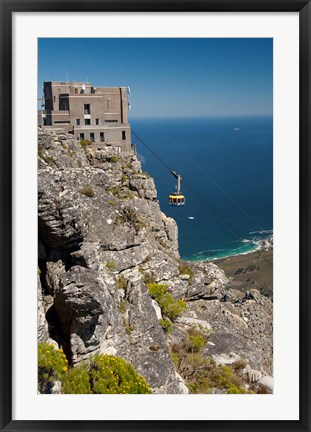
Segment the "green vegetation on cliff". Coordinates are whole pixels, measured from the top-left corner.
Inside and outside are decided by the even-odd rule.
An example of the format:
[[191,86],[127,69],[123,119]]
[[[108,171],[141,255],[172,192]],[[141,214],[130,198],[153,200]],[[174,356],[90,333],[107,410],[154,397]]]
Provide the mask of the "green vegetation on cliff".
[[132,365],[128,363],[122,358],[108,355],[97,355],[90,358],[90,361],[68,369],[68,363],[64,353],[61,349],[55,349],[54,346],[47,343],[40,342],[38,349],[38,373],[39,381],[38,385],[40,393],[50,393],[51,389],[57,380],[61,382],[61,393],[68,394],[150,394],[151,390],[145,379],[136,372]]
[[187,311],[187,305],[185,301],[180,299],[176,300],[169,292],[167,286],[163,284],[153,283],[148,283],[147,285],[149,294],[152,298],[156,300],[160,307],[163,315],[167,317],[172,320],[174,320],[180,316],[183,312]]

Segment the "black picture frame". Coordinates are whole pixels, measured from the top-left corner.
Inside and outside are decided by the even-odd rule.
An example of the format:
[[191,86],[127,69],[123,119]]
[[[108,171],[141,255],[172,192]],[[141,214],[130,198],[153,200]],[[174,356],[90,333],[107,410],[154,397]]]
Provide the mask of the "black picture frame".
[[[77,0],[73,2],[68,1],[50,0],[17,1],[1,0],[1,134],[0,157],[1,168],[0,235],[1,244],[0,255],[0,266],[1,288],[0,292],[1,322],[1,387],[0,391],[1,415],[1,431],[80,431],[145,431],[150,430],[163,432],[173,429],[180,431],[202,430],[215,431],[283,431],[287,430],[298,431],[310,431],[310,324],[309,311],[311,310],[309,289],[310,285],[310,161],[311,115],[310,107],[311,93],[311,58],[310,54],[311,38],[310,28],[311,20],[311,8],[310,1],[294,0],[206,0],[200,1],[180,0],[158,1],[134,0],[94,1]],[[299,196],[300,200],[300,244],[299,249],[300,255],[299,332],[300,352],[299,368],[300,372],[300,419],[295,421],[128,421],[12,421],[12,257],[12,183],[12,16],[14,12],[84,12],[82,11],[146,12],[299,12],[300,54],[300,146],[299,150],[300,166],[299,174],[300,184]]]

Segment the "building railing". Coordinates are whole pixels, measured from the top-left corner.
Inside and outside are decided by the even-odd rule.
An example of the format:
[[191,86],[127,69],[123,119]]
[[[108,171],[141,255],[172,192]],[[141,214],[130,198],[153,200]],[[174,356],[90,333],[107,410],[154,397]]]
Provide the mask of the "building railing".
[[127,123],[102,123],[98,125],[91,124],[93,125],[86,125],[82,124],[78,125],[74,125],[74,129],[76,130],[83,129],[89,129],[100,130],[100,129],[120,127],[125,128],[129,128],[129,124]]

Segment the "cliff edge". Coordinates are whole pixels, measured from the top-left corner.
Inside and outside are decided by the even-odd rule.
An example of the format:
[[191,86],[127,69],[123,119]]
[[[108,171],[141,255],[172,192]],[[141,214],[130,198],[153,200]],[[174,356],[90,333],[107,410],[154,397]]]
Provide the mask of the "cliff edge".
[[[188,393],[187,366],[181,355],[176,361],[176,347],[185,347],[185,342],[194,330],[205,335],[201,355],[211,358],[216,365],[229,365],[241,359],[245,360],[244,373],[253,374],[253,382],[272,372],[272,302],[254,289],[243,293],[230,288],[225,273],[212,263],[184,263],[179,259],[177,223],[161,212],[153,179],[141,170],[141,165],[134,154],[112,154],[110,150],[79,142],[71,136],[38,129],[38,238],[39,244],[38,309],[38,336],[40,341],[53,341],[62,347],[70,364],[75,365],[99,353],[120,356],[133,365],[139,374],[145,377],[154,393]],[[150,292],[150,287],[164,286],[173,298],[185,302],[187,306],[182,313],[167,319],[168,314]]]

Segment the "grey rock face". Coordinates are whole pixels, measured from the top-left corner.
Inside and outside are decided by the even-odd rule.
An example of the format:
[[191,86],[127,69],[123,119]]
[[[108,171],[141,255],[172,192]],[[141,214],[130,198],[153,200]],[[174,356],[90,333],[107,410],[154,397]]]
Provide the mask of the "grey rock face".
[[[40,130],[39,141],[39,176],[38,207],[41,260],[44,264],[39,289],[43,299],[39,306],[39,336],[41,341],[53,337],[64,350],[71,363],[76,364],[99,352],[121,356],[131,362],[137,371],[145,376],[154,393],[182,393],[184,389],[176,377],[163,330],[159,325],[157,316],[143,280],[140,266],[154,269],[167,278],[177,272],[176,261],[178,254],[177,227],[174,221],[165,219],[156,200],[157,195],[153,180],[139,172],[140,166],[134,156],[121,156],[118,162],[110,162],[111,155],[94,149],[84,151],[79,143],[69,137],[52,135]],[[47,311],[42,305],[48,296],[53,300]],[[118,288],[119,280],[125,281],[122,288]],[[164,246],[159,245],[160,238]],[[171,263],[175,266],[172,272]]]
[[48,325],[48,324],[45,318],[46,312],[43,301],[42,294],[42,288],[40,280],[40,278],[38,278],[38,328],[38,340],[41,341],[45,341],[49,338]]
[[273,393],[273,377],[267,375],[263,377],[258,381],[258,384],[266,389],[270,392]]
[[60,277],[60,286],[55,295],[55,308],[63,327],[68,333],[66,342],[70,342],[71,360],[75,363],[84,359],[91,353],[99,349],[99,344],[103,329],[107,325],[108,319],[108,314],[104,314],[103,305],[109,301],[109,295],[104,288],[99,282],[91,270],[81,267],[72,267],[69,272],[63,273]]
[[[221,301],[223,293],[222,289],[219,295],[216,289],[214,293],[216,297],[220,297],[220,299],[208,300],[200,300],[188,303],[190,311],[199,318],[205,320],[211,324],[212,331],[209,337],[209,343],[204,350],[205,355],[211,356],[215,359],[217,363],[226,364],[230,364],[234,361],[239,358],[247,359],[252,368],[271,373],[272,369],[272,338],[273,334],[272,317],[272,305],[271,300],[263,296],[256,290],[251,290],[250,293],[254,298],[250,300]],[[234,299],[238,297],[234,290],[228,289],[226,295]]]

